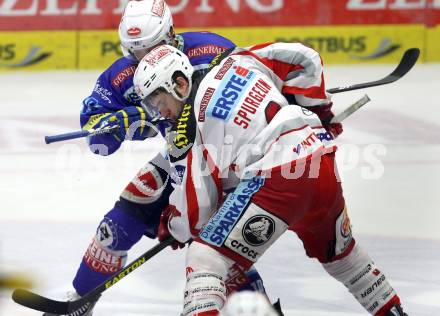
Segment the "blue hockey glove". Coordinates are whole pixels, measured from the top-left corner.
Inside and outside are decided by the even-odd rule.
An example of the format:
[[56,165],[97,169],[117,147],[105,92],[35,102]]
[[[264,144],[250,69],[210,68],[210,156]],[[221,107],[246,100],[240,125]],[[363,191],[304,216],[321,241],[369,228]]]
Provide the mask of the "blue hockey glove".
[[130,106],[118,111],[111,115],[104,118],[103,119],[100,126],[116,126],[120,127],[112,134],[117,140],[121,142],[126,139],[133,140],[143,140],[149,137],[156,135],[156,131],[149,122],[150,118],[143,108],[138,106]]

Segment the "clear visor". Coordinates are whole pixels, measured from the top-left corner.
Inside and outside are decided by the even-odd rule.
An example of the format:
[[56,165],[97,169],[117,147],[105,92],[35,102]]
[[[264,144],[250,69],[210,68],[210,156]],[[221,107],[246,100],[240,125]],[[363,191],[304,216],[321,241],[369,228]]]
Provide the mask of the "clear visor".
[[141,101],[141,104],[144,109],[152,118],[157,119],[161,118],[161,115],[158,107],[156,107],[149,102],[148,97],[145,98],[145,99]]
[[141,101],[141,103],[144,109],[153,117],[157,118],[161,117],[160,110],[161,102],[161,98],[158,96],[162,93],[166,93],[166,90],[163,88],[159,88],[154,91],[148,96]]

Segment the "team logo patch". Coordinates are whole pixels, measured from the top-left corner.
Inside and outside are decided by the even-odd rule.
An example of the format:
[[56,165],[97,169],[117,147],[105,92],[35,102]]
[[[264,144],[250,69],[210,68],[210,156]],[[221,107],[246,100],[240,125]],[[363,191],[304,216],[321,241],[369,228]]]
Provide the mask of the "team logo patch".
[[237,222],[228,236],[226,241],[224,242],[224,246],[226,247],[250,261],[256,262],[261,255],[284,233],[288,226],[283,220],[265,210],[254,203],[251,202],[241,217]]
[[140,28],[136,27],[132,27],[127,30],[127,35],[132,36],[138,36],[141,32]]
[[342,221],[342,223],[340,227],[341,235],[346,238],[350,236],[351,236],[351,228],[350,221],[347,215],[346,211],[344,211],[343,214],[344,215]]
[[275,222],[271,217],[263,215],[258,215],[249,219],[245,224],[242,231],[244,239],[246,240],[246,242],[253,246],[261,246],[269,240],[273,234],[275,230]]
[[347,212],[345,207],[339,216],[336,221],[335,226],[336,237],[335,252],[336,255],[339,255],[345,251],[349,246],[352,240],[352,233],[351,226]]
[[172,183],[174,183],[180,185],[182,182],[186,167],[181,165],[177,165],[171,168],[170,176]]
[[97,239],[100,243],[102,245],[106,247],[112,248],[116,246],[118,242],[117,234],[116,232],[116,228],[111,220],[109,220],[105,218],[101,223],[97,230],[97,234],[96,235]]

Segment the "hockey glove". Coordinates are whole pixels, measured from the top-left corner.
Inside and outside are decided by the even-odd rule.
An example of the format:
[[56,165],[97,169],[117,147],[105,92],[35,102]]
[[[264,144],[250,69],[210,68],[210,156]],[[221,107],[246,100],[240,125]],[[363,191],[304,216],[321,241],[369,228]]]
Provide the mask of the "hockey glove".
[[143,108],[138,106],[130,106],[116,112],[109,116],[103,118],[100,126],[117,126],[119,127],[113,135],[117,140],[121,142],[126,139],[133,140],[143,140],[149,137],[155,136],[157,132],[148,122],[150,119],[149,115],[145,112]]
[[[168,224],[170,219],[173,215],[173,211],[175,210],[175,207],[171,205],[168,205],[163,211],[161,215],[160,222],[158,230],[158,237],[159,241],[163,241],[164,240],[172,234],[169,231]],[[171,244],[172,249],[175,250],[180,249],[185,247],[185,244],[177,241],[176,241]]]
[[343,131],[343,127],[341,123],[330,123],[331,119],[335,116],[331,110],[333,103],[329,103],[329,104],[323,106],[319,106],[307,107],[307,109],[313,112],[318,116],[322,123],[324,128],[335,138],[339,136]]

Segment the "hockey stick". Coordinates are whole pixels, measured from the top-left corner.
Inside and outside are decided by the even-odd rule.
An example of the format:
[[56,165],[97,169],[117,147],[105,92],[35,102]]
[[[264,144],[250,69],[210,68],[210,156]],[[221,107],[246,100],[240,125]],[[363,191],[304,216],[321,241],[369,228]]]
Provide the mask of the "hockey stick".
[[[328,89],[327,92],[332,94],[377,86],[391,83],[396,81],[403,77],[416,63],[420,53],[419,48],[413,48],[406,50],[398,65],[392,73],[385,77],[379,80],[342,87]],[[102,128],[84,130],[68,133],[50,136],[46,136],[45,139],[46,144],[67,140],[107,133],[112,133],[120,127],[104,127]],[[155,124],[166,120],[162,118],[154,120],[150,123]]]
[[101,296],[102,292],[103,292],[118,282],[143,264],[165,248],[173,243],[176,240],[170,236],[149,250],[133,261],[124,268],[120,269],[116,274],[96,287],[91,291],[75,301],[57,301],[39,295],[24,289],[16,289],[12,295],[12,299],[17,303],[26,307],[43,312],[61,315],[69,315],[89,304]]
[[[119,126],[106,126],[102,127],[99,127],[95,129],[82,130],[78,131],[61,134],[49,136],[45,136],[45,143],[48,144],[55,142],[63,141],[90,136],[96,136],[94,135],[113,133],[119,129]],[[146,122],[155,126],[161,122],[165,122],[169,120],[164,118],[156,118]]]
[[403,77],[416,63],[420,53],[420,50],[417,48],[409,48],[404,54],[395,70],[387,76],[379,80],[347,86],[328,89],[327,92],[332,94],[360,89],[372,87],[391,83],[396,81]]
[[329,123],[339,123],[352,114],[360,108],[371,100],[366,93],[363,97],[351,105],[349,106],[343,111],[332,118]]
[[61,141],[68,140],[101,134],[112,133],[118,129],[119,129],[119,126],[105,126],[105,127],[93,129],[84,130],[67,133],[50,136],[45,136],[45,143],[48,144]]

